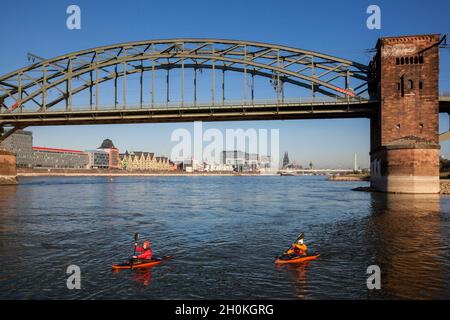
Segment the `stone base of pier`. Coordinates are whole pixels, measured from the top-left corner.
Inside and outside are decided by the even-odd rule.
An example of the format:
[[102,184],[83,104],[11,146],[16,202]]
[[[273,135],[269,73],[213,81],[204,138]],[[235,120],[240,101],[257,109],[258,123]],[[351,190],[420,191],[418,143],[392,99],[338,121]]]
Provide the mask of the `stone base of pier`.
[[439,145],[418,143],[404,145],[394,145],[381,148],[371,154],[371,188],[378,191],[392,193],[423,194],[436,194],[440,192],[439,168],[439,159],[440,149]]
[[17,177],[16,158],[15,154],[12,153],[4,150],[0,149],[0,185],[6,185],[17,184]]

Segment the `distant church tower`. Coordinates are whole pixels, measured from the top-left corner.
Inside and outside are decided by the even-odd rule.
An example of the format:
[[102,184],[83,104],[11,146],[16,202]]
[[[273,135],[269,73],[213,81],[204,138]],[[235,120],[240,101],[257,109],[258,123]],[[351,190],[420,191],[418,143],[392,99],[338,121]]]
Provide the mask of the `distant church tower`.
[[289,165],[290,161],[289,160],[288,152],[285,152],[284,154],[282,167],[285,168]]

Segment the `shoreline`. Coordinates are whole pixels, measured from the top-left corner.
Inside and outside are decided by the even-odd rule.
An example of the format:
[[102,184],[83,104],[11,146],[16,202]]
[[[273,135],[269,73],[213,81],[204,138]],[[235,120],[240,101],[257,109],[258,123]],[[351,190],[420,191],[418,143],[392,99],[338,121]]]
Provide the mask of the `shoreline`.
[[[280,176],[279,174],[267,175],[269,174],[251,173],[229,173],[225,172],[211,173],[204,173],[196,172],[198,173],[175,172],[155,172],[151,173],[147,172],[103,172],[99,171],[87,172],[47,171],[38,172],[34,171],[22,171],[19,169],[17,173],[17,178],[30,177],[187,177],[200,177],[204,176],[219,177],[234,177],[245,176],[247,177],[252,176],[256,177],[269,176]],[[349,177],[342,176],[338,177],[331,177],[326,180],[330,181],[345,182],[370,181],[365,177]],[[440,195],[450,195],[450,179],[440,179]],[[378,192],[368,187],[358,187],[352,189],[353,191],[366,192]],[[13,184],[17,184],[17,180],[16,182]]]
[[337,174],[333,174],[329,175],[328,180],[329,181],[348,181],[352,182],[359,181],[370,181],[370,174],[361,172],[357,173],[353,173]]
[[261,175],[249,174],[242,174],[238,175],[228,174],[65,174],[61,173],[45,174],[37,173],[39,174],[19,174],[16,176],[20,178],[23,177],[161,177],[194,176],[231,176],[229,177],[236,176],[259,176]]
[[17,177],[83,177],[166,177],[189,176],[231,176],[229,177],[238,176],[261,176],[263,175],[252,173],[186,173],[182,172],[178,173],[162,172],[147,173],[139,172],[92,172],[17,172]]
[[[440,192],[437,194],[444,195],[450,195],[450,179],[441,179],[440,182]],[[357,187],[351,190],[361,192],[380,192],[378,191],[373,189],[369,186],[365,187]]]
[[440,194],[443,195],[450,195],[450,179],[441,179],[440,182]]
[[367,176],[362,177],[352,176],[330,176],[328,179],[328,181],[370,181],[370,177],[365,177]]

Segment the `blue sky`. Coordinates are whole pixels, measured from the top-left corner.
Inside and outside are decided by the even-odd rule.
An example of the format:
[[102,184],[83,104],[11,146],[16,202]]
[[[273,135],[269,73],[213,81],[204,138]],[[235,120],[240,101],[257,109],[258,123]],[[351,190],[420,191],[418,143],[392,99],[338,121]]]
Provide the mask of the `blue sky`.
[[[2,3],[0,25],[2,44],[0,54],[0,75],[27,65],[27,53],[31,52],[40,56],[50,58],[61,54],[102,45],[139,40],[186,37],[235,39],[261,41],[317,51],[367,64],[371,56],[365,50],[374,47],[378,38],[384,36],[449,32],[448,12],[450,12],[450,2],[445,0],[424,2],[412,0],[378,1],[250,1],[192,1],[25,1],[17,0]],[[353,153],[357,152],[362,167],[367,167],[369,162],[369,121],[365,119],[353,120],[321,120],[213,123],[204,124],[204,128],[278,128],[280,132],[280,152],[289,151],[290,157],[298,163],[306,165],[311,161],[318,167],[352,167]],[[192,123],[180,124],[151,124],[45,127],[33,128],[35,145],[81,149],[89,149],[99,146],[103,138],[111,138],[119,149],[143,150],[169,155],[174,143],[169,140],[173,129],[183,127],[191,130]],[[66,7],[71,4],[79,5],[82,12],[82,30],[68,30],[66,26]],[[366,26],[366,9],[371,3],[381,6],[382,30],[369,30]],[[441,50],[441,90],[450,90],[450,50]],[[448,116],[441,116],[441,131],[447,130],[449,121]],[[444,143],[442,153],[450,157],[450,144]]]

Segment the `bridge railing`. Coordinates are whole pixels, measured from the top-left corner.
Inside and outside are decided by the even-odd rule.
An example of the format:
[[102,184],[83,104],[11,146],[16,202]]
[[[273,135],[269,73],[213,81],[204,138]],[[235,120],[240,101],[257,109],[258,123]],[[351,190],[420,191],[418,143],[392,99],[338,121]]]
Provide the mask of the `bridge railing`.
[[[106,105],[101,104],[97,105],[75,105],[69,108],[63,105],[46,109],[45,113],[57,112],[98,111],[105,111],[136,110],[145,109],[143,110],[164,109],[176,110],[191,109],[203,109],[235,107],[243,108],[262,107],[266,106],[270,107],[277,106],[281,108],[298,105],[303,106],[338,105],[356,104],[367,103],[371,101],[365,97],[301,97],[299,98],[269,99],[239,100],[234,100],[206,101],[191,102],[181,101],[174,101],[159,103],[128,104],[126,105],[119,104],[115,106],[110,104]],[[26,108],[4,111],[2,113],[40,113],[44,112],[43,110]]]

